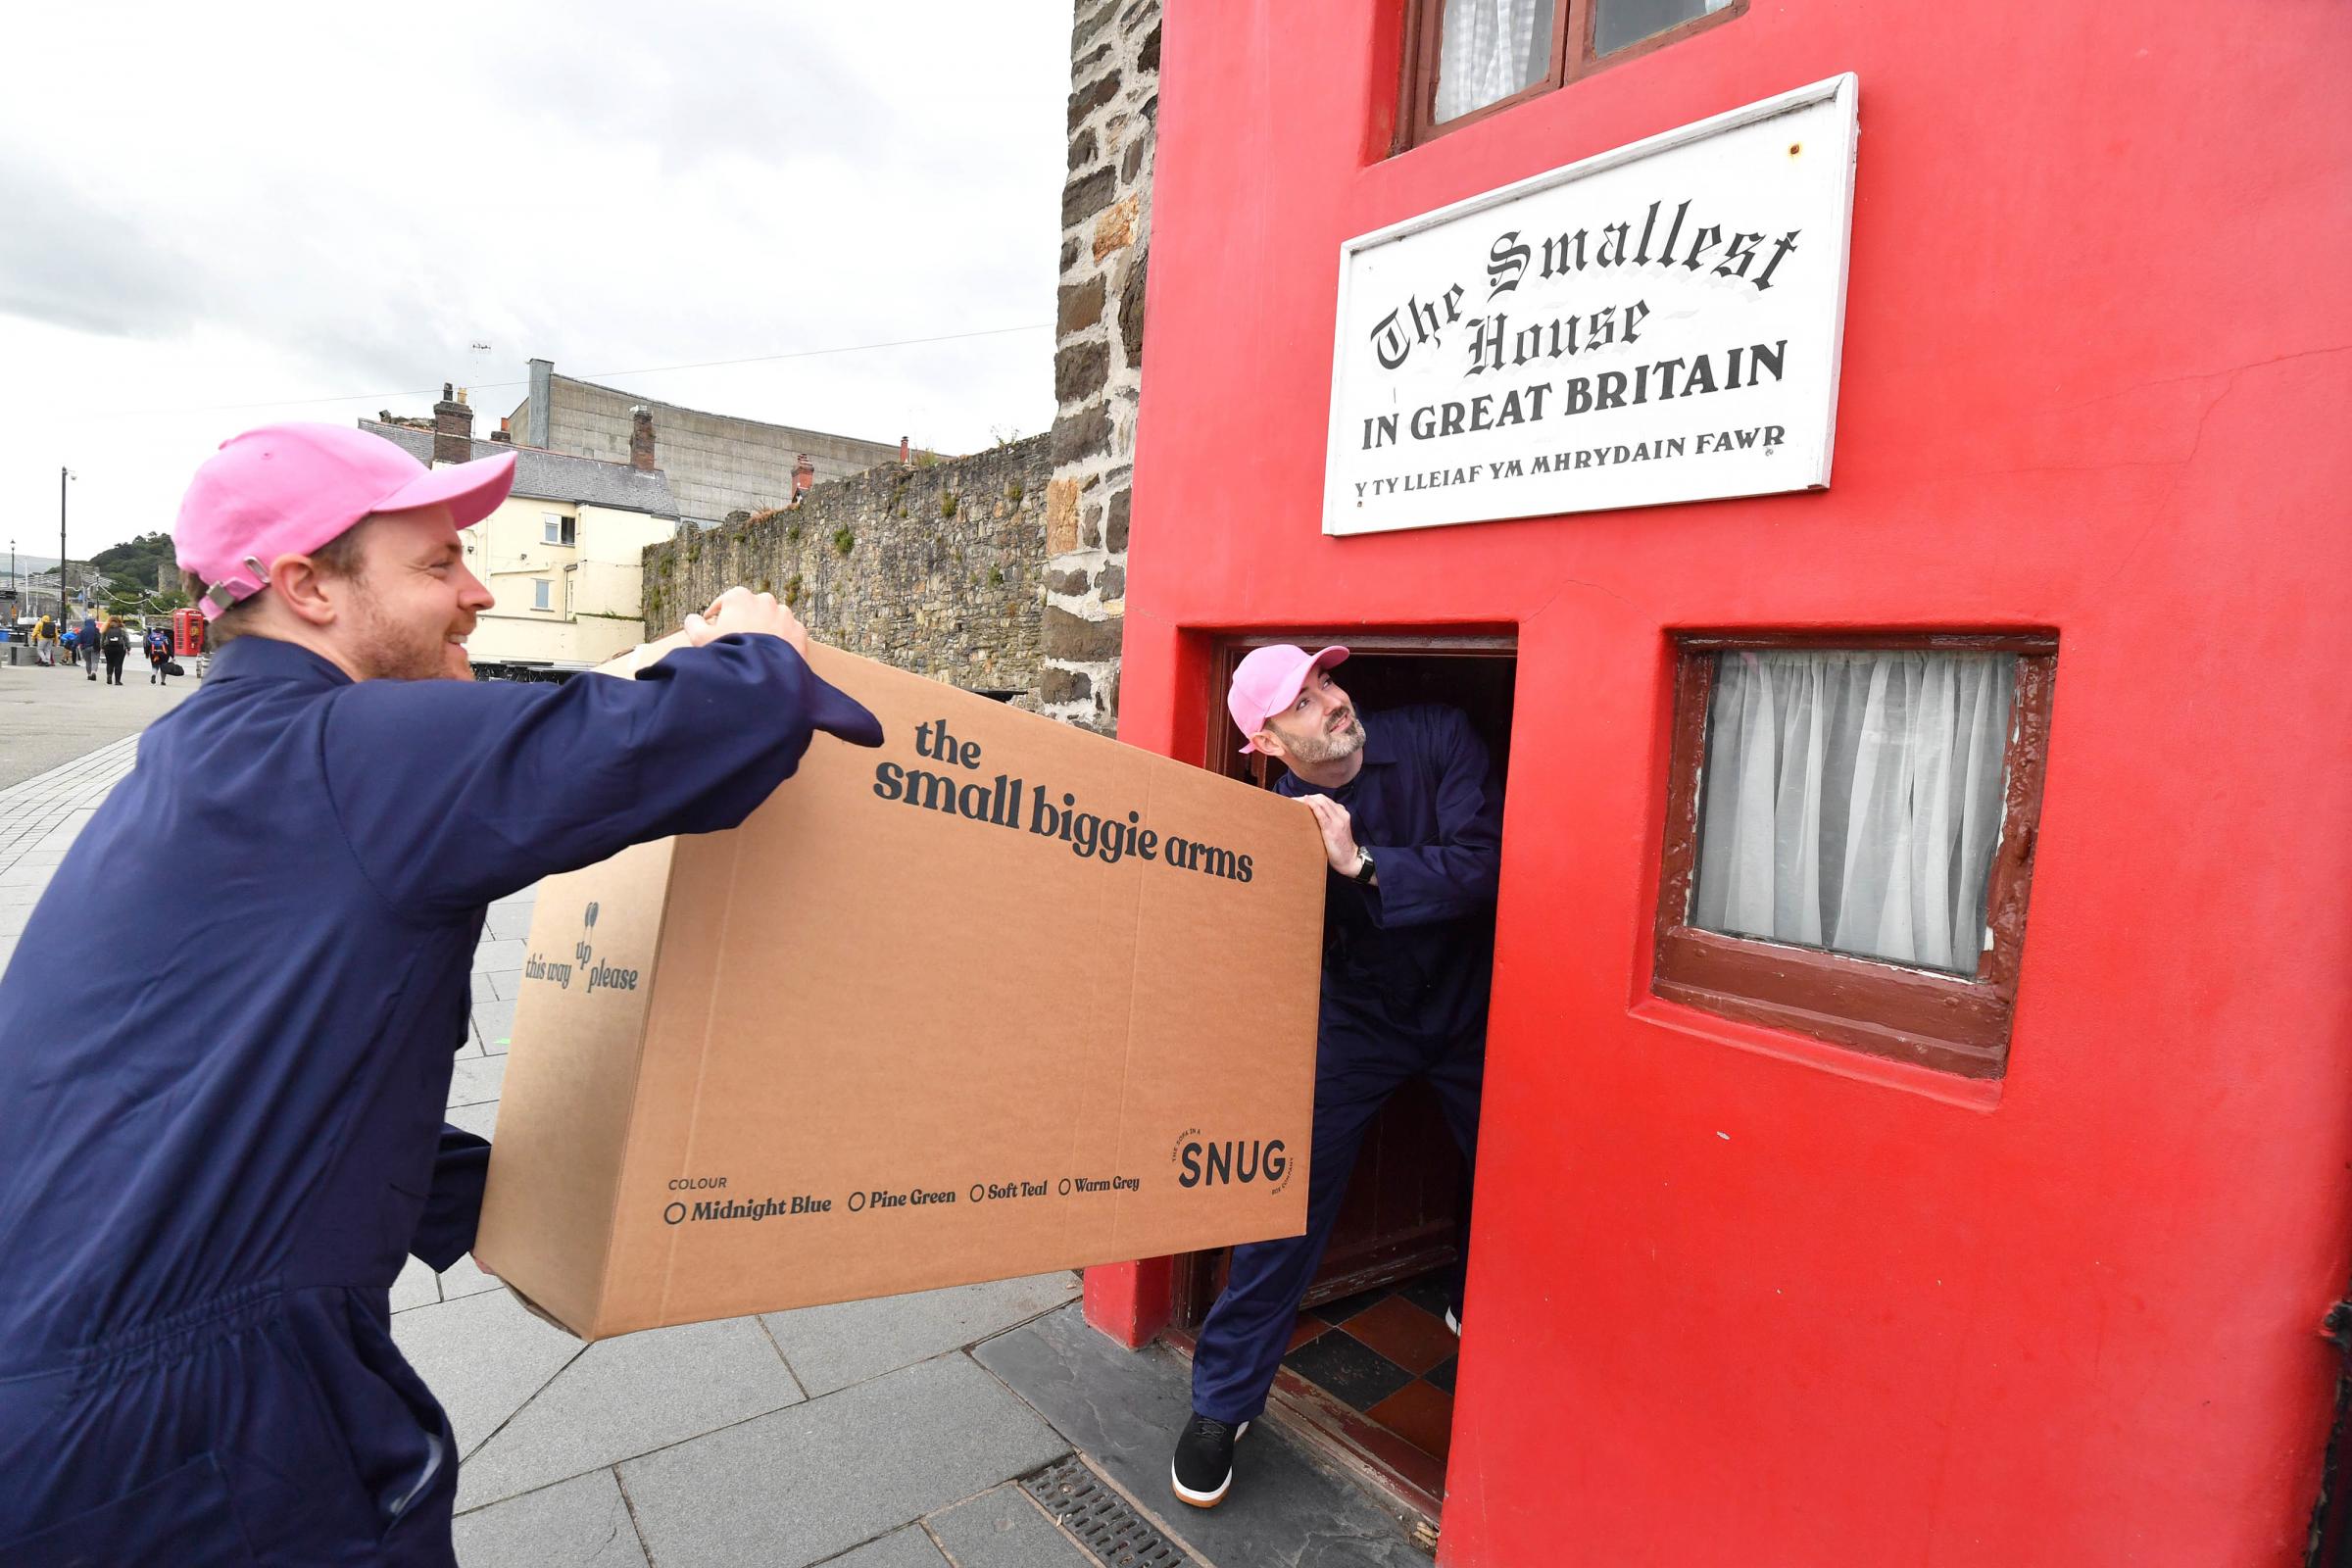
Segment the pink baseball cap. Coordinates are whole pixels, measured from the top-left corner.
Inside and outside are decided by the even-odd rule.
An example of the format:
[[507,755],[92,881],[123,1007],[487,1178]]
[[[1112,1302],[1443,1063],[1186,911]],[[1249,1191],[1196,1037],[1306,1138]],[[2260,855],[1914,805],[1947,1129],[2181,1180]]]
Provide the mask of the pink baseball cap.
[[514,481],[515,453],[435,469],[392,442],[355,427],[318,423],[286,423],[261,427],[230,438],[200,467],[182,501],[173,530],[177,564],[206,583],[200,607],[210,620],[267,587],[269,566],[280,556],[317,551],[370,514],[448,505],[460,529],[483,519],[505,500]]
[[1286,710],[1297,698],[1310,672],[1335,665],[1350,656],[1347,647],[1329,646],[1312,656],[1295,645],[1274,645],[1252,651],[1245,657],[1235,671],[1228,697],[1228,711],[1247,739],[1243,752],[1251,751],[1255,734],[1264,727],[1268,717]]

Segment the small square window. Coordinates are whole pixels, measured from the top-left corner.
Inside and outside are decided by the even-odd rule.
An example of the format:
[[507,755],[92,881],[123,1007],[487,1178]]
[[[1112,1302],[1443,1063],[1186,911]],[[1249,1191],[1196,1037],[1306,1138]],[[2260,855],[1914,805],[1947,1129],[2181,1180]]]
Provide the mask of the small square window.
[[1665,998],[1969,1076],[1997,1077],[2004,1067],[2048,727],[2055,646],[2047,637],[1947,635],[1822,645],[1790,640],[1687,637],[1681,649],[1665,864],[1662,868],[1652,989]]
[[543,543],[569,546],[575,543],[575,520],[566,514],[543,513]]
[[1506,106],[1562,86],[1597,69],[1668,44],[1745,10],[1748,0],[1408,0],[1403,79],[1405,100],[1399,119],[1400,144],[1412,146]]
[[552,582],[546,579],[535,579],[533,584],[534,594],[534,609],[544,611],[552,609]]

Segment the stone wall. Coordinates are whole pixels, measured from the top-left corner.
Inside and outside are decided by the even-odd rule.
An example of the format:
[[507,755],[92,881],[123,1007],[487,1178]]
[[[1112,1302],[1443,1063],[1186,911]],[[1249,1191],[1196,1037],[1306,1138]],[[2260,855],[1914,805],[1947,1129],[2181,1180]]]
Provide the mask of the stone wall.
[[1035,693],[1039,684],[1049,437],[1041,435],[963,458],[885,466],[811,488],[797,508],[732,517],[716,528],[693,530],[644,551],[644,618],[649,637],[665,635],[730,586],[742,584],[788,601],[819,641],[975,691]]
[[1064,188],[1054,371],[1057,416],[1051,433],[1053,475],[1048,488],[1043,704],[1047,713],[1110,734],[1116,729],[1133,457],[1140,395],[1144,307],[1160,39],[1161,0],[1078,0],[1072,36],[1072,91],[1068,101],[1068,178]]

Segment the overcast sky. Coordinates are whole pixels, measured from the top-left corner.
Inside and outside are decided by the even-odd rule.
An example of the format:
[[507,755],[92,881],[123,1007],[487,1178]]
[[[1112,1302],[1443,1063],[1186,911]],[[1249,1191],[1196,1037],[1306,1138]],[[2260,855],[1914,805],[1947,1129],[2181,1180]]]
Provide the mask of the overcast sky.
[[[70,550],[75,558],[172,522],[186,478],[221,438],[262,422],[425,412],[441,381],[470,384],[479,434],[521,399],[526,359],[689,407],[958,452],[1048,425],[1070,7],[1049,1],[817,6],[764,0],[366,7],[310,3],[85,4],[13,14],[0,65],[0,523],[25,553],[55,555],[60,466],[72,467]],[[1008,327],[1028,329],[945,343],[686,370],[670,368]]]

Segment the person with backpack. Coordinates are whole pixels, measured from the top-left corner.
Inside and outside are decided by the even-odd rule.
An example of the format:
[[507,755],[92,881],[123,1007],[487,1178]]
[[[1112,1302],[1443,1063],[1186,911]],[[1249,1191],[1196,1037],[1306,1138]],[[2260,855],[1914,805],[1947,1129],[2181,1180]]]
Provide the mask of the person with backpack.
[[101,648],[107,673],[107,683],[116,686],[122,685],[122,673],[130,646],[128,630],[121,615],[110,615],[101,634]]
[[85,609],[77,639],[79,658],[90,681],[96,681],[100,659],[100,628],[94,612]]
[[145,652],[151,667],[150,684],[167,685],[172,653],[172,641],[169,632],[161,626],[149,627],[145,640]]

